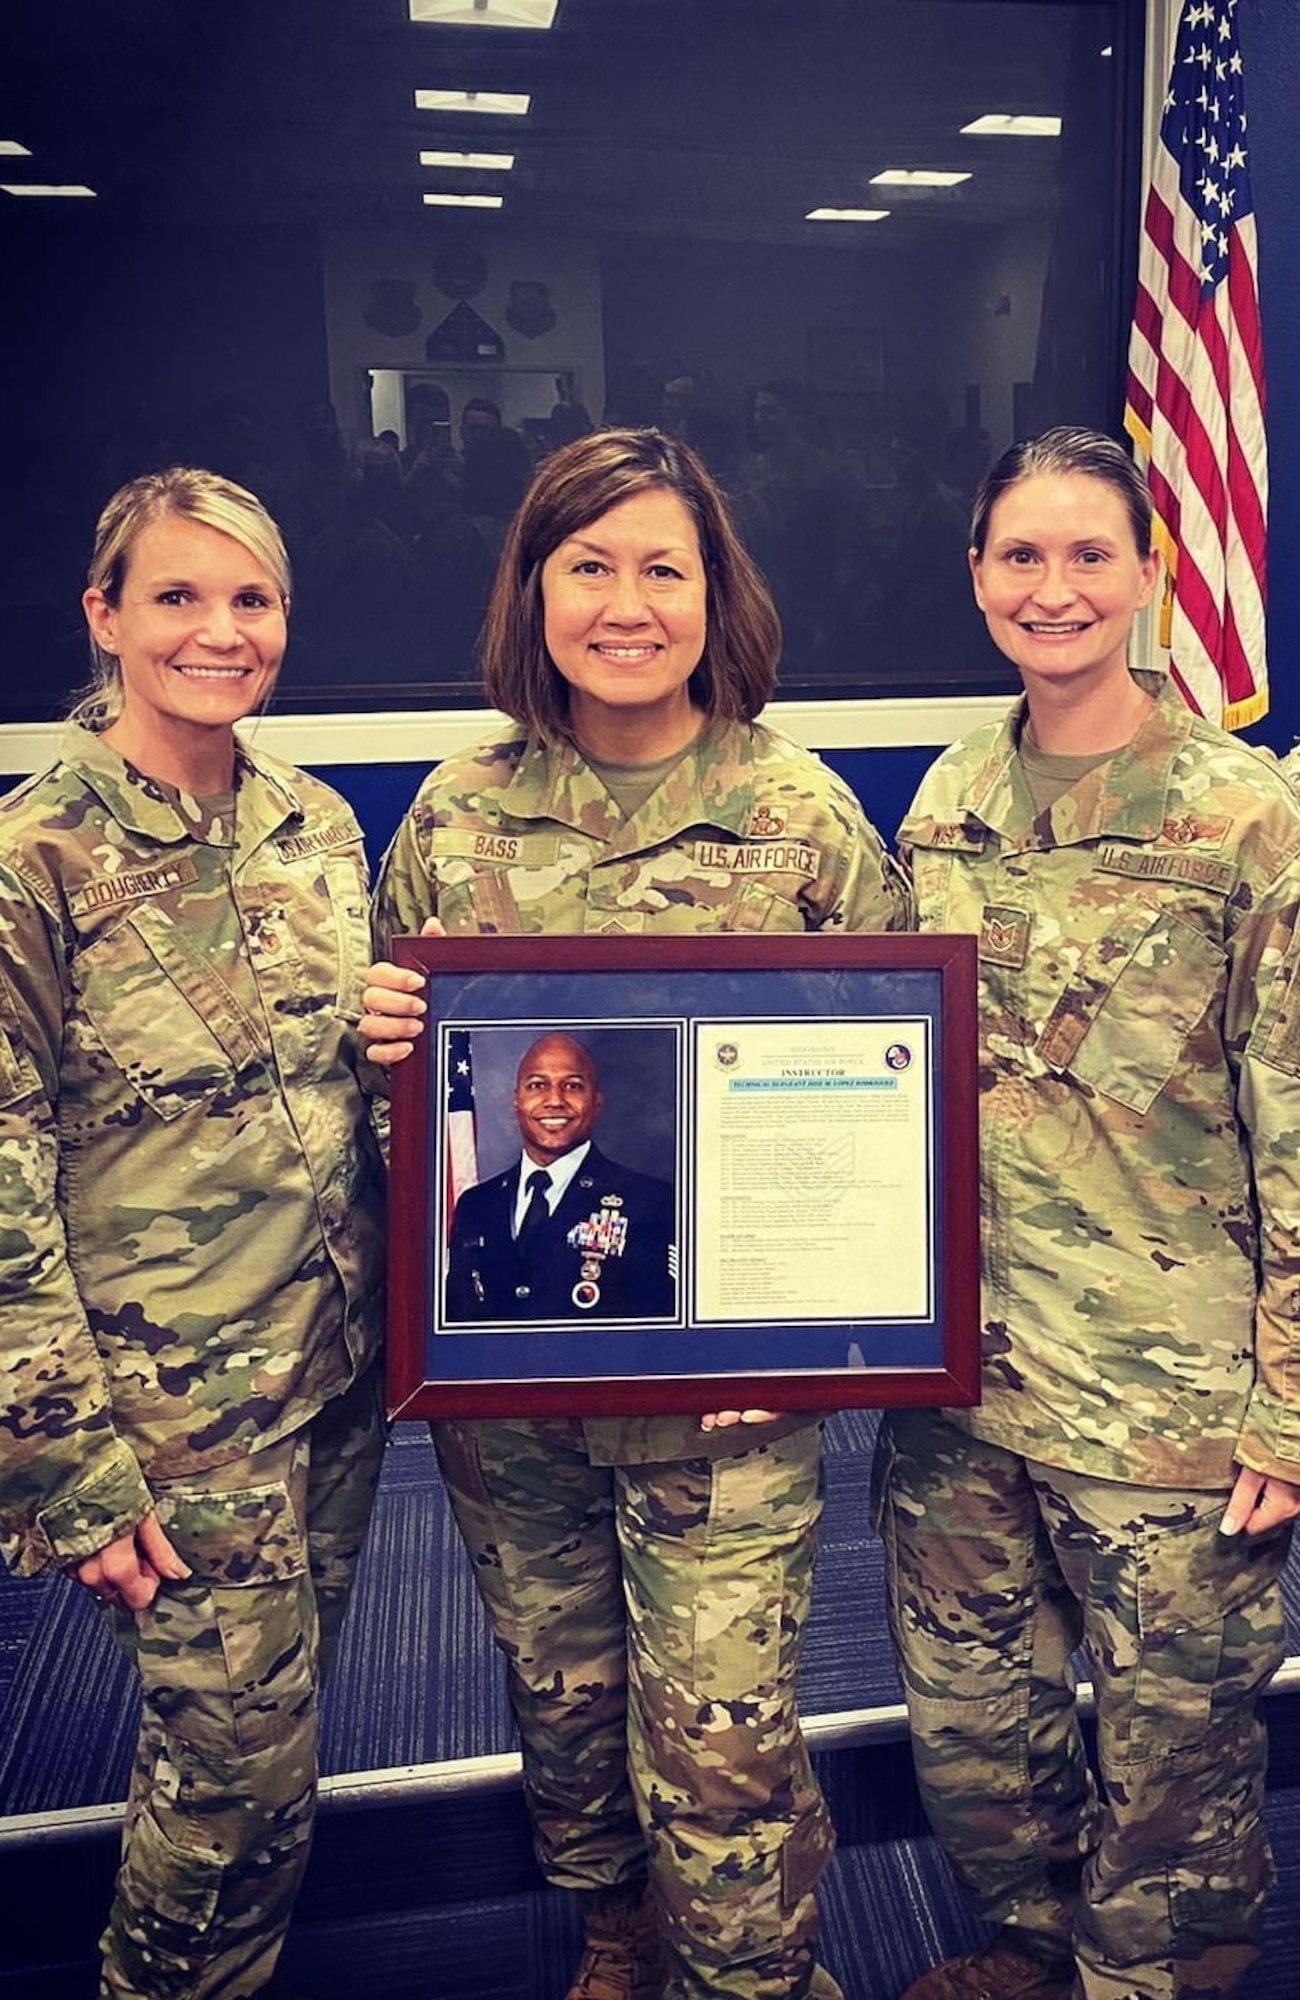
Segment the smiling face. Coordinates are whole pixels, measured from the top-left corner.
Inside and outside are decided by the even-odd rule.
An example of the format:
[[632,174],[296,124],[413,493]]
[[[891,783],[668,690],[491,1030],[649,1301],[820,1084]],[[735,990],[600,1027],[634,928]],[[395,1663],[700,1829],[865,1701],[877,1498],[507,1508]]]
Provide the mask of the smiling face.
[[1032,474],[1004,490],[991,509],[983,553],[969,552],[975,595],[996,645],[1019,669],[1026,682],[1099,684],[1124,674],[1128,642],[1134,615],[1152,597],[1158,569],[1156,554],[1140,555],[1125,499],[1107,480],[1086,473]]
[[149,522],[134,539],[116,604],[95,587],[84,593],[83,606],[95,642],[119,661],[123,707],[104,738],[146,774],[188,787],[197,768],[210,766],[212,749],[233,757],[231,725],[260,706],[274,684],[287,642],[286,610],[276,584],[257,557],[236,538],[182,515],[165,514]]
[[593,1060],[583,1047],[565,1035],[540,1037],[524,1055],[517,1074],[514,1103],[525,1154],[539,1166],[547,1166],[589,1139],[602,1105]]
[[561,543],[541,565],[544,634],[548,655],[569,687],[569,716],[578,740],[617,760],[621,731],[636,731],[636,762],[667,755],[691,739],[699,723],[688,692],[689,678],[703,655],[707,625],[707,579],[694,523],[684,503],[668,488],[653,487],[624,500]]

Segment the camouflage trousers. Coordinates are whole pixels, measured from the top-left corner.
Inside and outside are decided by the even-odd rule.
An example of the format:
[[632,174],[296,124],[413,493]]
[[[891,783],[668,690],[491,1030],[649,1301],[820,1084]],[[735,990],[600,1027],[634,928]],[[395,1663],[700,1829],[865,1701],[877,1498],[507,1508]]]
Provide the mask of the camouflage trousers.
[[[1073,1956],[1083,2000],[1224,2000],[1251,1964],[1273,1869],[1261,1813],[1267,1744],[1257,1698],[1284,1654],[1280,1576],[1290,1536],[1225,1537],[1217,1532],[1227,1492],[1156,1490],[1101,1481],[1033,1462],[973,1438],[935,1412],[902,1412],[883,1424],[876,1468],[877,1507],[885,1539],[890,1620],[908,1700],[918,1778],[935,1833],[988,1920],[1042,1955]],[[1097,1797],[1077,1721],[1071,1655],[1082,1642],[1095,1691],[1103,1797]]]
[[164,1583],[147,1611],[109,1610],[114,1636],[140,1672],[145,1699],[114,1901],[102,1944],[101,2000],[252,2000],[272,1975],[308,1856],[316,1793],[318,1696],[321,1674],[337,1640],[378,1480],[384,1434],[377,1379],[372,1371],[289,1440],[214,1470],[154,1487],[160,1521],[195,1575],[188,1582]]
[[539,1860],[551,1883],[580,1891],[650,1880],[672,1967],[665,2000],[834,2000],[840,1989],[815,1963],[816,1883],[833,1845],[833,1832],[799,1732],[794,1675],[809,1605],[821,1496],[819,1435],[815,1425],[732,1456],[654,1464],[593,1465],[579,1423],[560,1420],[434,1424],[438,1456],[495,1636],[506,1658]]

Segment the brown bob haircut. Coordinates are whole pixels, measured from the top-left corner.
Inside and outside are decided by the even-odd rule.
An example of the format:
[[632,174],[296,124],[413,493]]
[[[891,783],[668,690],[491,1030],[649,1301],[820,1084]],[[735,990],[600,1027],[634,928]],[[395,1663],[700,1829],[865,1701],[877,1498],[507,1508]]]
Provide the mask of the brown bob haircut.
[[568,685],[550,659],[545,645],[541,571],[546,560],[563,542],[624,501],[651,489],[674,492],[694,521],[707,584],[707,633],[704,652],[688,683],[691,699],[709,718],[752,721],[773,693],[780,652],[780,623],[765,582],[740,541],[720,491],[697,455],[686,444],[652,429],[606,429],[581,436],[549,456],[538,468],[507,532],[487,610],[480,646],[480,661],[487,700],[545,741],[568,735]]

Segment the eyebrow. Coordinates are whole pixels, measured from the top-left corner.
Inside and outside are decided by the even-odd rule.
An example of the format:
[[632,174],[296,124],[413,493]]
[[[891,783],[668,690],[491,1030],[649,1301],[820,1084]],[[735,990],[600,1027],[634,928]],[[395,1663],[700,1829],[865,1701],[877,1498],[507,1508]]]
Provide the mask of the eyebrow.
[[[152,590],[181,588],[196,590],[201,588],[193,577],[174,574],[150,577],[142,573],[138,579],[141,586]],[[256,577],[234,585],[231,595],[245,591],[258,590],[275,595],[279,594],[277,587],[269,577]]]
[[[558,546],[562,548],[579,547],[599,555],[607,555],[611,553],[607,546],[590,540],[578,533],[567,538]],[[656,561],[670,555],[690,557],[692,552],[686,544],[669,544],[661,548],[647,552],[642,559],[646,561]]]
[[[1083,534],[1072,539],[1066,546],[1072,550],[1087,547],[1119,548],[1122,544],[1119,539],[1104,531],[1093,534]],[[1037,544],[1043,537],[1030,530],[1024,533],[1005,532],[991,538],[989,546],[993,549]]]

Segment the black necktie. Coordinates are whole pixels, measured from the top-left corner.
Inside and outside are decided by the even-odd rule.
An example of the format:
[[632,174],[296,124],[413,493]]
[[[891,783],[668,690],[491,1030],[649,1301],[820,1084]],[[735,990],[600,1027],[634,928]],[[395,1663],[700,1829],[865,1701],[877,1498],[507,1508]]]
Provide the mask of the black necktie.
[[538,1168],[529,1174],[525,1184],[529,1192],[529,1200],[518,1231],[517,1243],[525,1248],[549,1219],[550,1212],[546,1194],[551,1186],[551,1177],[547,1171]]

